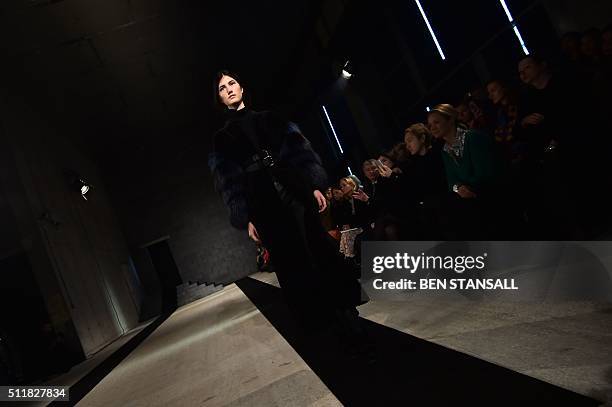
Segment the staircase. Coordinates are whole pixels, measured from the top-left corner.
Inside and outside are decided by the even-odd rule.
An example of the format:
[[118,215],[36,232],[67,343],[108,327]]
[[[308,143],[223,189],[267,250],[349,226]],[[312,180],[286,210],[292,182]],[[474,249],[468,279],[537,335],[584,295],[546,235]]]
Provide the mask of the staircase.
[[177,293],[177,308],[207,296],[222,289],[224,285],[218,284],[209,284],[198,282],[189,281],[176,287]]

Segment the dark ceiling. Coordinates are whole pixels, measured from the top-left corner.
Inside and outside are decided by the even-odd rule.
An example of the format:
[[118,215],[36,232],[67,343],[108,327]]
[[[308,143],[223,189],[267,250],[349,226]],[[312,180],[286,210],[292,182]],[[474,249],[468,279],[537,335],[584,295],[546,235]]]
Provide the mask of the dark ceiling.
[[216,2],[184,0],[3,0],[0,7],[0,48],[6,62],[3,66],[4,77],[24,91],[40,112],[101,161],[161,143],[171,138],[173,145],[185,144],[196,133],[214,128],[211,78],[216,70],[226,67],[242,72],[244,80],[261,105],[274,107],[285,99],[296,72],[290,67],[301,58],[301,45],[311,37],[320,2],[316,1]]

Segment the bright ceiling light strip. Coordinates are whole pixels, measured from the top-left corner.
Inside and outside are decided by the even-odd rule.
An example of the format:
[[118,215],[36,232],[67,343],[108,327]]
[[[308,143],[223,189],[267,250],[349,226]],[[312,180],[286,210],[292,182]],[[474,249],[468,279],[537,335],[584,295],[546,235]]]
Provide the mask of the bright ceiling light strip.
[[[342,154],[344,154],[344,152],[340,142],[330,118],[328,113],[327,110],[324,105],[322,105],[322,109],[328,122],[333,134],[339,149]],[[353,173],[350,167],[351,166],[347,166],[348,171],[350,175],[353,175]]]
[[505,0],[500,0],[500,2],[510,22],[513,22],[513,18],[505,2]]
[[516,25],[513,26],[513,27],[515,34],[517,37],[525,55],[529,55],[529,51],[525,44],[519,31]]
[[324,113],[326,117],[333,134],[337,143],[339,149],[342,154],[344,154],[344,152],[333,125],[329,116],[326,108],[322,104],[322,108]]
[[521,35],[510,11],[505,2],[505,0],[500,0],[500,3],[505,12],[510,23],[512,24],[514,32],[522,48],[525,55],[529,55],[529,51]]
[[420,12],[423,18],[430,33],[438,51],[442,60],[445,60],[445,56],[443,52],[435,34],[422,7],[419,0],[415,0],[415,1]]

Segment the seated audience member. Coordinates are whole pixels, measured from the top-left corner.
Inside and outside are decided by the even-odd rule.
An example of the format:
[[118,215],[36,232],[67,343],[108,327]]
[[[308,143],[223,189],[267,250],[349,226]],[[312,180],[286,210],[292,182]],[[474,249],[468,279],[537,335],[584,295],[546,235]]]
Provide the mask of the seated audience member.
[[594,64],[598,63],[601,57],[602,51],[602,36],[601,31],[595,28],[592,28],[585,31],[582,35],[580,39],[580,50],[582,54],[584,62]]
[[612,117],[612,98],[609,96],[612,95],[612,25],[608,25],[602,32],[602,70],[604,74],[602,87],[599,89],[602,117],[602,122],[607,122],[606,130],[609,135],[612,130],[608,118]]
[[446,176],[448,191],[452,193],[448,202],[450,212],[451,234],[454,239],[479,239],[488,237],[488,227],[493,226],[493,221],[489,212],[494,196],[497,167],[491,138],[476,131],[458,127],[456,110],[450,104],[438,104],[428,114],[428,122],[430,131],[433,136],[444,141],[442,155]]
[[405,204],[406,210],[411,221],[406,233],[411,240],[437,240],[442,238],[443,216],[441,209],[441,204],[446,194],[446,179],[439,144],[434,145],[431,134],[425,125],[421,123],[410,125],[405,131],[404,140],[406,149],[411,157],[404,169],[401,182],[407,198]]
[[578,63],[582,57],[581,46],[581,34],[577,32],[567,32],[561,37],[560,44],[561,51],[564,58],[567,62]]
[[609,89],[606,89],[607,81],[610,76],[609,67],[605,62],[602,46],[603,34],[599,29],[591,28],[583,33],[580,44],[583,56],[581,66],[581,70],[585,80],[588,84],[590,93],[596,98],[599,103],[609,101]]
[[[379,176],[377,193],[371,205],[374,216],[374,239],[391,241],[400,240],[403,227],[405,226],[406,204],[406,192],[402,187],[401,179],[403,176],[400,166],[396,165],[395,161],[388,160],[382,155],[378,160],[374,160],[375,165],[377,165]],[[405,153],[401,156],[405,158]]]
[[389,167],[394,174],[401,174],[402,171],[400,165],[408,159],[408,155],[405,148],[403,143],[394,145],[389,151],[383,152],[379,154],[377,160],[381,162],[385,166]]
[[609,60],[612,56],[612,25],[608,25],[603,29],[602,34],[602,58]]
[[492,80],[486,86],[489,98],[496,109],[495,115],[496,119],[493,133],[496,144],[501,157],[502,157],[508,165],[520,160],[520,147],[517,143],[514,136],[514,131],[517,124],[518,107],[516,97],[509,89],[507,85],[500,80]]
[[399,240],[400,234],[401,215],[404,209],[402,205],[402,192],[398,183],[399,174],[395,173],[391,168],[395,168],[394,163],[390,158],[385,155],[380,155],[378,160],[374,159],[366,160],[363,165],[364,174],[369,181],[366,185],[365,190],[369,197],[371,219],[374,226],[372,238],[375,240]]
[[342,199],[339,203],[335,221],[341,232],[340,247],[340,251],[345,257],[352,258],[359,254],[359,250],[358,243],[355,242],[358,236],[368,229],[370,217],[370,209],[368,203],[370,198],[363,190],[359,188],[353,177],[348,176],[341,179],[339,185],[342,192]]
[[475,120],[474,116],[467,103],[463,102],[454,107],[457,111],[458,115],[458,121],[466,125],[467,128],[473,129],[475,126]]
[[339,240],[340,238],[339,230],[338,229],[333,218],[333,208],[335,204],[333,194],[333,187],[328,187],[325,191],[324,195],[327,203],[326,209],[320,213],[322,223],[325,229],[335,240]]
[[464,98],[462,102],[456,106],[456,108],[458,115],[457,120],[465,125],[469,129],[479,130],[480,131],[487,134],[491,133],[492,123],[490,108],[487,104],[487,102],[479,98],[475,97],[473,93],[468,93]]
[[374,159],[369,159],[363,162],[362,171],[364,175],[365,180],[364,185],[364,190],[372,199],[376,192],[376,186],[378,179],[380,175],[378,171],[377,165]]

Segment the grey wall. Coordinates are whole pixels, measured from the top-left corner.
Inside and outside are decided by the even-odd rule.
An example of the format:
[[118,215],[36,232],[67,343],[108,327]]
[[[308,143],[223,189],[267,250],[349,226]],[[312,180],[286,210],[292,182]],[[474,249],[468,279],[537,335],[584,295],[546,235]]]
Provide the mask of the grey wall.
[[606,25],[612,23],[612,2],[603,0],[584,1],[566,0],[544,0],[542,1],[559,35],[569,31],[581,31],[593,27],[602,28]]
[[[20,251],[26,252],[44,296],[48,311],[56,327],[71,319],[84,352],[88,356],[137,325],[140,299],[136,280],[128,274],[129,253],[96,166],[64,137],[64,133],[71,130],[45,122],[18,90],[7,86],[2,89],[0,104],[2,171],[3,210],[0,238],[5,253]],[[77,171],[94,185],[89,202],[84,200],[70,189],[63,173],[63,168],[70,168]],[[49,214],[49,220],[40,219],[44,213]]]
[[221,199],[214,190],[211,175],[207,166],[207,157],[211,134],[204,133],[195,138],[191,145],[173,151],[173,147],[145,152],[142,156],[134,156],[124,164],[124,170],[108,175],[113,201],[118,209],[130,248],[137,254],[137,266],[141,272],[150,268],[147,258],[140,248],[155,240],[169,236],[168,243],[183,281],[198,281],[204,283],[230,283],[255,271],[255,246],[248,238],[246,231],[237,231],[230,226],[227,211]]

